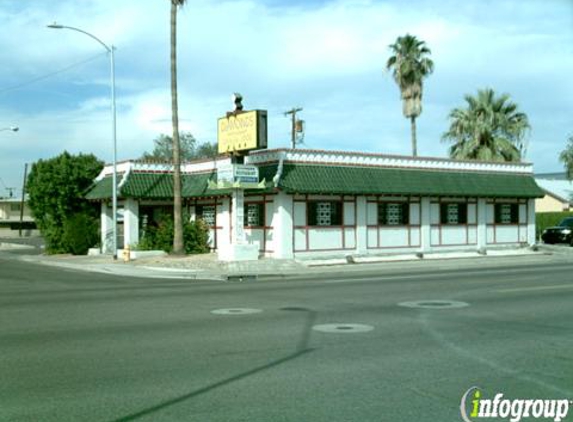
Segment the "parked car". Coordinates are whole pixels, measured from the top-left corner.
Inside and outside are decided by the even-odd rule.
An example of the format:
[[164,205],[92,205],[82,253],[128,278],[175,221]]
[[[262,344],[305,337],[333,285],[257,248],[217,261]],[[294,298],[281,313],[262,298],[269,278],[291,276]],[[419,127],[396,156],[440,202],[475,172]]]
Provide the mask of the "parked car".
[[567,243],[573,246],[573,217],[568,217],[563,220],[556,226],[545,229],[542,233],[541,238],[545,244],[563,243]]

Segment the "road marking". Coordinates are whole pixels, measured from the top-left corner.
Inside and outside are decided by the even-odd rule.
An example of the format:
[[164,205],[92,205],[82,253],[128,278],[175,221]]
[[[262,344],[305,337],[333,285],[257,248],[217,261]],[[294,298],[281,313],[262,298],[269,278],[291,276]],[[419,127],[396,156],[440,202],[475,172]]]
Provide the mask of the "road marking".
[[[319,281],[319,283],[335,284],[340,283],[348,283],[364,281],[382,281],[408,279],[432,279],[453,276],[456,272],[448,271],[442,272],[444,273],[438,272],[413,274],[409,275],[377,276],[372,277],[324,280]],[[466,282],[470,282],[467,277],[472,276],[499,275],[499,276],[510,275],[519,275],[519,278],[515,280],[523,280],[521,274],[528,270],[524,268],[520,269],[513,269],[509,270],[501,268],[497,269],[474,270],[470,270],[462,272]],[[538,277],[537,275],[527,274],[534,279]],[[566,267],[562,269],[570,269],[570,265]],[[484,281],[479,278],[480,283]]]
[[501,289],[497,290],[497,292],[504,293],[532,291],[552,290],[563,289],[569,289],[573,288],[573,284],[567,284],[565,285],[540,286],[530,287],[526,287],[506,289]]
[[324,324],[314,325],[312,328],[313,330],[326,333],[343,333],[347,334],[354,333],[363,333],[368,332],[373,330],[375,328],[373,326],[364,324],[346,323],[335,323],[331,324]]
[[262,312],[262,310],[260,309],[248,308],[223,308],[225,309],[220,309],[212,310],[211,312],[212,314],[221,315],[240,315],[253,314]]
[[469,304],[465,302],[458,301],[444,300],[422,300],[418,301],[414,301],[402,302],[398,303],[398,306],[413,308],[434,309],[454,309],[461,308],[469,306]]

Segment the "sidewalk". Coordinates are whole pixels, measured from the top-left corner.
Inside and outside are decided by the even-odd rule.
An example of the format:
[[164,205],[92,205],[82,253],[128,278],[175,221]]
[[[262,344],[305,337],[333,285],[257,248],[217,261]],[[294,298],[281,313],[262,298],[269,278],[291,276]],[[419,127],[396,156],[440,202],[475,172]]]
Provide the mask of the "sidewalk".
[[[146,257],[124,263],[120,258],[115,262],[110,255],[88,256],[56,255],[17,255],[17,259],[76,270],[97,272],[125,276],[154,278],[216,280],[245,280],[257,278],[302,278],[329,274],[335,275],[365,272],[383,273],[407,269],[414,271],[426,271],[430,269],[455,269],[461,266],[468,268],[480,268],[487,262],[488,266],[519,265],[546,259],[549,254],[569,260],[573,259],[573,248],[561,248],[540,246],[538,252],[528,248],[514,249],[488,250],[487,255],[481,255],[476,252],[454,252],[426,254],[422,259],[414,254],[387,255],[348,258],[342,257],[286,260],[263,258],[256,261],[228,262],[218,261],[216,254],[193,255],[180,257],[172,256]],[[0,245],[0,250],[11,247],[5,243]]]

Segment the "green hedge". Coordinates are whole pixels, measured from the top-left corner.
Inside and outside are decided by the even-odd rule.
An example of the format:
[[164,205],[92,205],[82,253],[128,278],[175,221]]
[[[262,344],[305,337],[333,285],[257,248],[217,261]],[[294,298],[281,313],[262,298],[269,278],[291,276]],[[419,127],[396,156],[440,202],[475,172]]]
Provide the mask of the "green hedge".
[[556,225],[566,217],[573,217],[573,212],[546,212],[542,213],[536,213],[536,236],[538,240],[542,232],[545,228],[551,227]]

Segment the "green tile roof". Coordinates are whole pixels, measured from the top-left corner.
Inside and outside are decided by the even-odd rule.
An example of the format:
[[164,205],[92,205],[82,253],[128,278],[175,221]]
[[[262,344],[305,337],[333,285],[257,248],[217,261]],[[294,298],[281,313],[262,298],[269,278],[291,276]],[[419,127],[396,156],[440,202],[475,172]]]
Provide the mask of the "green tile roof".
[[545,196],[543,192],[537,185],[532,176],[495,173],[461,172],[432,170],[398,169],[367,167],[329,166],[321,165],[285,164],[280,182],[279,187],[289,193],[338,194],[396,194],[442,196],[507,197],[532,198]]
[[[145,173],[135,172],[129,174],[126,181],[118,191],[118,196],[122,198],[161,199],[173,198],[173,175],[170,173]],[[215,180],[214,172],[209,173],[193,174],[182,174],[182,197],[187,198],[227,195],[231,193],[231,189],[209,189],[208,184],[209,180]],[[111,198],[112,190],[112,180],[111,176],[107,176],[93,186],[86,196],[89,200],[101,200]],[[267,189],[264,190],[265,194],[273,190],[270,183],[267,183]]]
[[[437,196],[507,197],[528,198],[544,197],[544,193],[537,185],[532,176],[515,174],[384,168],[368,167],[333,166],[289,163],[284,165],[278,188],[290,193],[325,194],[391,194]],[[169,173],[145,173],[135,172],[129,174],[126,181],[119,190],[118,196],[146,199],[163,199],[172,198],[173,176]],[[227,195],[231,190],[213,190],[208,188],[208,181],[214,179],[214,172],[198,174],[182,174],[182,194],[184,198]],[[87,199],[98,200],[111,198],[111,177],[107,177],[97,183],[87,194]],[[273,191],[272,181],[277,172],[277,164],[259,167],[260,178],[267,181],[266,194]]]

